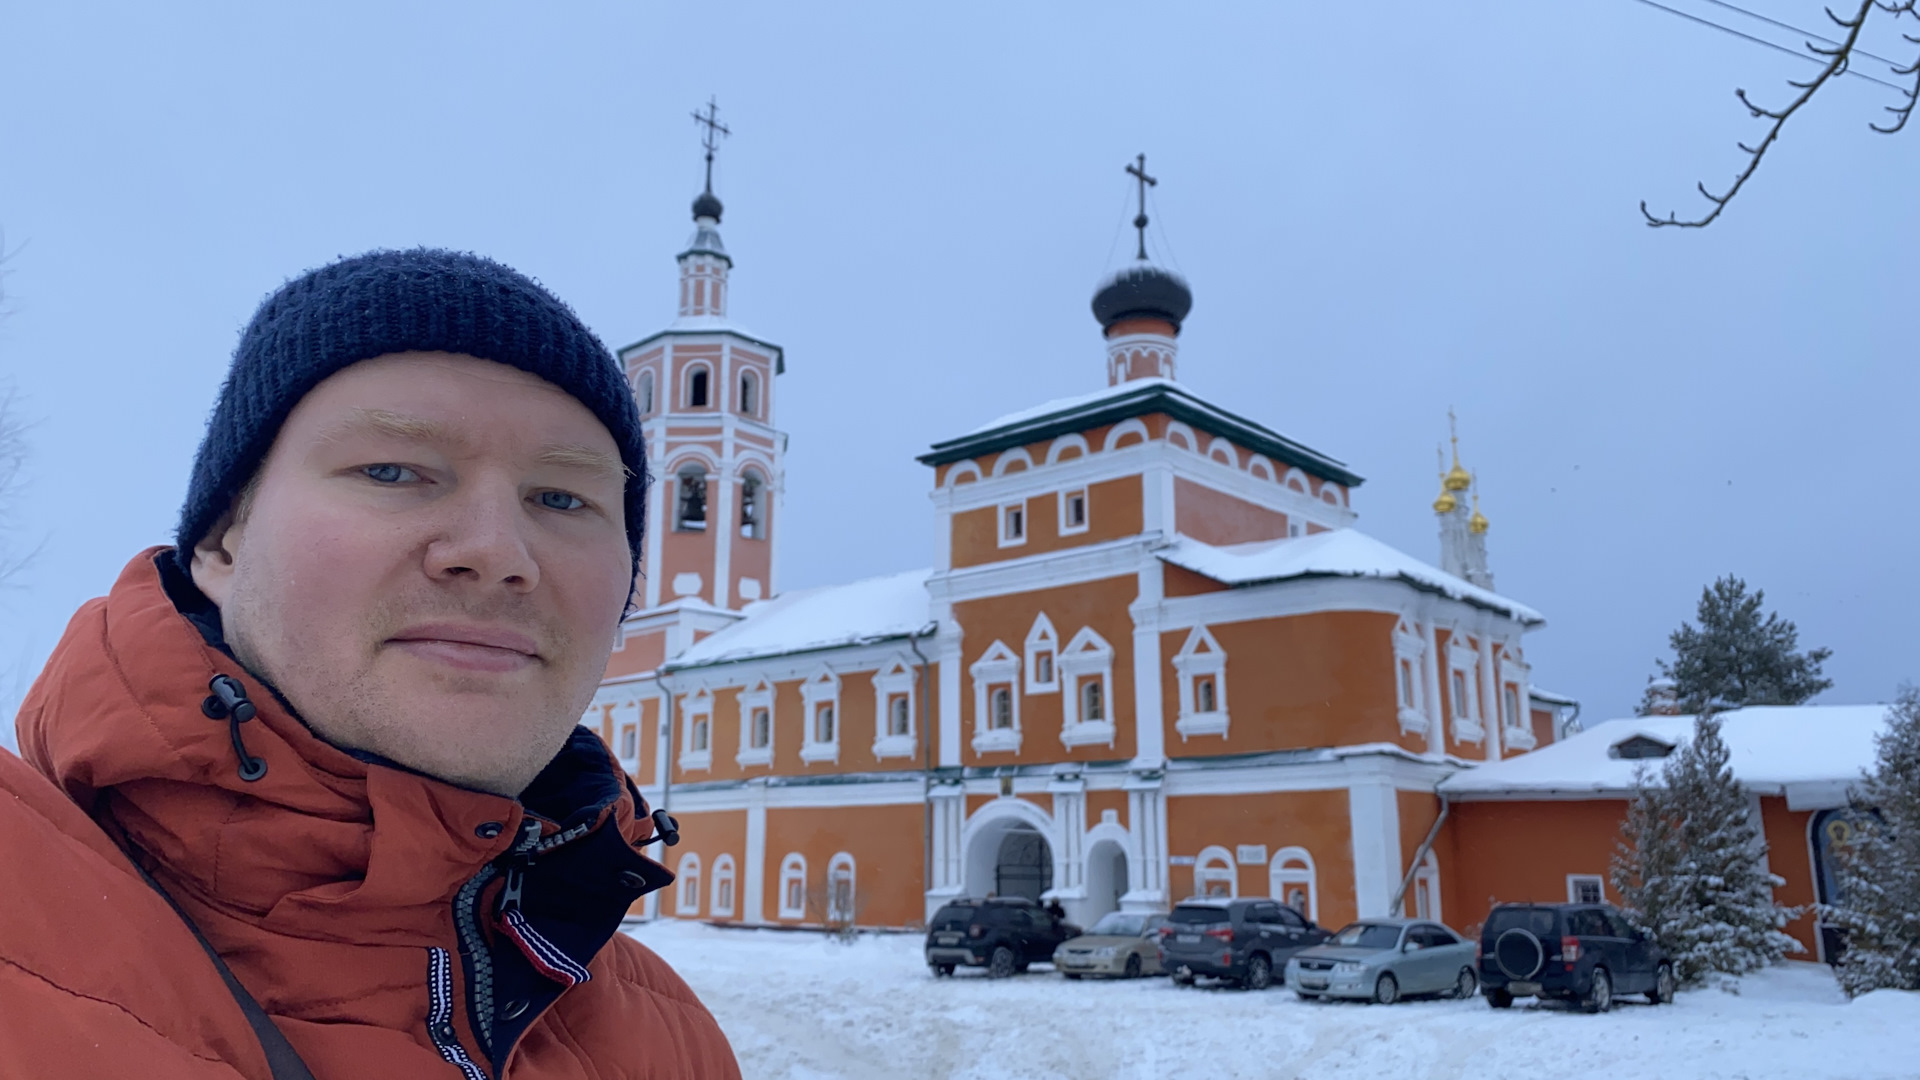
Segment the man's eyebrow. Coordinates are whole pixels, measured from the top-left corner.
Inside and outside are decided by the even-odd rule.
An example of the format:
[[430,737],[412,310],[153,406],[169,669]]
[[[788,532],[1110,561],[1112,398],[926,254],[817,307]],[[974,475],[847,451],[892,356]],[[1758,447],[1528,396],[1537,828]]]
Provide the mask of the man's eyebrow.
[[541,465],[585,471],[624,481],[630,477],[631,472],[617,456],[588,446],[575,444],[561,444],[544,447],[536,456],[536,461]]
[[329,429],[324,437],[329,441],[356,435],[376,435],[417,442],[444,442],[455,441],[447,426],[437,421],[381,409],[355,408],[347,419]]

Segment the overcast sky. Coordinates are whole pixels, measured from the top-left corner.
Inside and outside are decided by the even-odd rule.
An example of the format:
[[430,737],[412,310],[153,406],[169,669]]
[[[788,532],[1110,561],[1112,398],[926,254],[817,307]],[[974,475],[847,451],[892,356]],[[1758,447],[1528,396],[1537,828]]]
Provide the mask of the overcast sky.
[[[732,130],[717,168],[738,320],[788,349],[774,407],[791,437],[780,585],[788,590],[928,564],[930,474],[913,455],[1002,412],[1103,385],[1103,347],[1086,303],[1100,274],[1126,256],[1127,162],[1143,150],[1158,178],[1154,252],[1187,274],[1197,301],[1182,338],[1180,377],[1197,392],[1346,461],[1368,480],[1353,496],[1363,530],[1437,562],[1435,446],[1457,408],[1465,463],[1481,474],[1497,586],[1548,615],[1527,645],[1539,684],[1581,698],[1589,720],[1629,712],[1667,639],[1715,574],[1740,573],[1833,658],[1827,703],[1882,701],[1916,677],[1914,270],[1920,137],[1870,134],[1892,91],[1846,79],[1801,112],[1747,193],[1706,233],[1644,228],[1636,204],[1696,211],[1695,180],[1724,183],[1759,130],[1731,96],[1738,85],[1773,103],[1813,67],[1627,0],[1472,4],[805,4],[0,4],[0,222],[11,250],[0,365],[32,427],[32,460],[9,543],[42,546],[22,584],[0,596],[0,700],[9,711],[79,603],[102,592],[142,546],[169,541],[191,460],[238,331],[262,296],[298,270],[374,246],[443,245],[494,255],[554,287],[616,349],[667,323],[701,163],[691,110],[714,93]],[[1766,14],[1812,28],[1824,18],[1815,0],[1751,0]],[[1725,22],[1739,17],[1698,0],[1672,1]]]

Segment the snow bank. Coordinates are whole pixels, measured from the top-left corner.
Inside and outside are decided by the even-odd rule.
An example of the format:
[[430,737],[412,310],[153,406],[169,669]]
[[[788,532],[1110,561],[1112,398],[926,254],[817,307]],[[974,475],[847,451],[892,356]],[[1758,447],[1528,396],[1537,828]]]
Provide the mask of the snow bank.
[[1918,1076],[1909,1033],[1920,1028],[1920,995],[1878,993],[1848,1004],[1823,965],[1792,963],[1741,980],[1737,995],[1715,990],[1682,993],[1673,1007],[1626,1003],[1605,1016],[1588,1016],[1552,1006],[1490,1010],[1482,1000],[1409,1002],[1391,1007],[1303,1003],[1288,993],[1175,988],[1163,977],[1124,982],[1070,982],[1042,969],[1001,982],[967,974],[935,981],[922,966],[919,936],[872,936],[841,946],[814,934],[727,930],[663,921],[629,931],[672,963],[701,996],[732,1040],[748,1080],[896,1077],[1002,1080],[1014,1078],[1294,1078],[1312,1080],[1624,1076],[1684,1080],[1888,1080]]

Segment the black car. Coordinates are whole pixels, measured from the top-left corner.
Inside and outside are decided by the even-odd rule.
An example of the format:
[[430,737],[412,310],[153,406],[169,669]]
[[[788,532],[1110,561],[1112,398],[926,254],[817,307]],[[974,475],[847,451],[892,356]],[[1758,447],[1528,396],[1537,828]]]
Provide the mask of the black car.
[[1479,973],[1484,995],[1492,1008],[1509,1008],[1517,995],[1577,1001],[1587,1012],[1605,1012],[1620,994],[1643,993],[1652,1004],[1672,1003],[1676,982],[1670,958],[1648,935],[1632,926],[1618,910],[1606,904],[1503,904],[1492,909],[1480,933]]
[[1083,932],[1079,927],[1057,918],[1031,900],[1020,898],[957,899],[941,907],[930,922],[925,944],[926,963],[936,976],[951,976],[957,966],[985,967],[990,977],[999,978],[1025,971],[1031,962],[1049,962],[1057,946]]
[[1180,986],[1191,984],[1197,976],[1210,976],[1251,989],[1263,989],[1270,985],[1276,968],[1282,968],[1293,953],[1326,940],[1329,935],[1290,908],[1272,899],[1195,900],[1175,905],[1160,944],[1162,966]]

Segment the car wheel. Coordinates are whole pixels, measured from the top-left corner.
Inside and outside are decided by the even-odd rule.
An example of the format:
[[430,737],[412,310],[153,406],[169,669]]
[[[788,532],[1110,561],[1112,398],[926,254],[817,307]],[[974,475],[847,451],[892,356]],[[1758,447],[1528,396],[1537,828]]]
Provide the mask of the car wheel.
[[1025,962],[1020,962],[1015,965],[1014,969],[1015,973],[1024,974],[1029,970],[1029,963]]
[[1269,987],[1272,981],[1271,961],[1264,955],[1256,954],[1249,959],[1248,971],[1244,984],[1247,989],[1256,990],[1263,990]]
[[1513,1003],[1513,995],[1505,989],[1490,989],[1486,991],[1485,997],[1490,1007],[1496,1009],[1509,1009]]
[[928,966],[935,977],[951,977],[955,969],[955,965],[948,963],[935,963]]
[[1383,973],[1376,981],[1373,997],[1374,1002],[1383,1005],[1392,1005],[1399,999],[1400,990],[1397,981],[1391,973]]
[[1081,973],[1075,973],[1070,972],[1066,973],[1063,973],[1065,978],[1069,980],[1078,981],[1083,977]]
[[1139,977],[1142,972],[1142,962],[1140,956],[1136,954],[1128,957],[1124,969],[1124,977],[1131,979]]
[[1015,958],[1012,950],[1005,946],[1000,946],[995,948],[991,955],[987,973],[990,978],[1003,978],[1010,977],[1015,971]]
[[1581,1003],[1584,1011],[1594,1014],[1607,1012],[1611,1008],[1613,995],[1610,975],[1605,968],[1596,968],[1593,973],[1590,990]]
[[1662,963],[1657,969],[1654,989],[1648,992],[1647,996],[1650,1003],[1655,1005],[1672,1004],[1675,997],[1676,981],[1670,964]]
[[1472,997],[1478,989],[1478,981],[1475,972],[1470,968],[1463,967],[1457,976],[1452,995],[1457,999],[1464,1000]]

